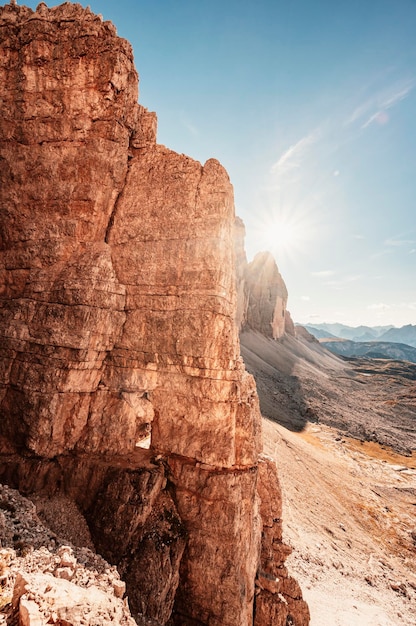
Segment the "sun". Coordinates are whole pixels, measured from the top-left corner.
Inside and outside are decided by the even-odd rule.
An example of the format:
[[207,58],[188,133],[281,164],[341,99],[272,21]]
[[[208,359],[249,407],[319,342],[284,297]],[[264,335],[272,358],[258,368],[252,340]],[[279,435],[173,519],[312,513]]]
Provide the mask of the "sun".
[[273,253],[275,258],[294,257],[302,250],[304,242],[307,237],[307,229],[305,223],[295,215],[274,215],[263,216],[263,219],[258,221],[256,229],[256,246],[261,250],[266,249]]
[[287,268],[287,262],[292,266],[299,263],[301,259],[307,258],[316,248],[317,242],[322,238],[322,228],[317,220],[316,211],[312,211],[313,204],[296,202],[289,197],[285,205],[278,199],[275,203],[265,202],[263,206],[252,212],[250,218],[246,224],[246,248],[250,257],[261,251],[269,251],[274,257],[279,266],[282,261]]
[[276,221],[272,226],[270,234],[271,243],[275,247],[283,252],[289,252],[296,247],[299,241],[299,228],[292,222],[281,219]]

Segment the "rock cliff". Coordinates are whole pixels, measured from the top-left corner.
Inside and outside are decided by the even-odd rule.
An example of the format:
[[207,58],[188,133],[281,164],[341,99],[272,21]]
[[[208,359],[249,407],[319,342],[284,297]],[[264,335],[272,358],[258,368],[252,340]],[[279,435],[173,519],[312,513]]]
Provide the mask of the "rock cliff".
[[251,263],[247,263],[244,251],[244,227],[237,217],[235,231],[237,258],[237,282],[239,295],[236,320],[237,326],[241,329],[248,328],[259,332],[265,336],[275,339],[280,338],[286,333],[294,336],[294,325],[289,312],[286,308],[288,296],[287,288],[271,253],[267,252],[258,253]]
[[27,495],[48,498],[61,494],[72,499],[86,518],[95,547],[124,577],[133,611],[161,623],[220,626],[308,624],[308,611],[297,585],[288,578],[277,503],[268,503],[271,491],[280,497],[272,463],[261,457],[261,422],[254,380],[246,372],[240,356],[236,312],[233,192],[227,173],[215,159],[202,164],[156,144],[156,116],[137,103],[138,80],[129,43],[117,36],[114,26],[77,4],[66,3],[50,9],[42,2],[35,11],[12,3],[0,8],[0,299],[1,366],[0,371],[0,479]]

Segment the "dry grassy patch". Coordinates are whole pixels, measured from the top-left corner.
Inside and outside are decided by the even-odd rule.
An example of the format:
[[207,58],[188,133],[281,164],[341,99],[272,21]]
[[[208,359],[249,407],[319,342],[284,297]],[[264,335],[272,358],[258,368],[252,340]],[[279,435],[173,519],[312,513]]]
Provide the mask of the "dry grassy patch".
[[351,450],[360,452],[372,458],[392,464],[400,465],[410,469],[416,469],[416,451],[413,451],[412,456],[407,456],[399,454],[390,447],[385,445],[381,445],[375,442],[366,441],[362,441],[349,437],[345,437],[346,444]]

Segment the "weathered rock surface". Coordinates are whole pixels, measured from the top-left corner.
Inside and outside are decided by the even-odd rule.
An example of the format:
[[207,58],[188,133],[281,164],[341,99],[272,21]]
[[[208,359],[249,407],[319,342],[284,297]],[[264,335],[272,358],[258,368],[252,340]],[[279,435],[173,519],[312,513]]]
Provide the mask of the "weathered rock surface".
[[[237,319],[240,328],[248,328],[259,332],[265,336],[275,339],[281,338],[285,333],[294,334],[294,327],[290,315],[286,309],[288,294],[283,278],[279,272],[275,260],[270,252],[261,252],[256,255],[252,262],[243,266],[243,270],[239,269],[239,276],[243,276],[239,282],[240,288],[245,294],[245,299],[240,295],[240,300],[246,309],[244,313],[239,311]],[[239,255],[240,263],[244,263],[244,259]],[[242,237],[237,237],[237,242]]]
[[[15,491],[0,484],[0,529],[1,533],[0,560],[0,624],[18,624],[24,626],[43,626],[47,624],[105,626],[111,623],[115,626],[132,626],[136,625],[124,600],[126,585],[121,579],[116,569],[88,549],[68,545],[38,518],[34,505]],[[83,516],[71,506],[61,510],[60,520],[70,519],[73,524],[79,524]]]
[[[254,583],[258,561],[259,537],[261,526],[258,510],[257,485],[257,467],[247,470],[225,469],[214,471],[172,458],[170,465],[175,486],[179,513],[189,531],[189,536],[181,569],[181,586],[177,594],[175,624],[196,623],[221,625],[236,624],[252,624],[253,618]],[[189,598],[193,590],[207,574],[207,563],[214,571],[221,572],[217,587],[207,585],[205,594],[189,607]]]
[[284,565],[285,558],[293,551],[282,542],[282,507],[280,487],[275,463],[271,458],[264,456],[259,461],[259,473],[258,490],[261,503],[260,510],[262,521],[262,538],[261,559],[256,583],[257,587],[255,626],[265,626],[270,623],[276,626],[285,626],[292,623],[298,626],[307,626],[309,622],[309,610],[307,604],[302,598],[302,593],[296,581],[288,575],[287,569]]
[[[13,607],[19,611],[19,623],[23,626],[42,626],[46,624],[64,624],[68,626],[76,626],[81,623],[90,626],[104,626],[110,623],[120,623],[122,612],[121,606],[116,608],[104,592],[93,586],[86,589],[78,586],[62,577],[57,579],[50,574],[33,574],[17,573],[13,596]],[[129,623],[135,624],[132,618]]]
[[[187,532],[167,488],[166,472],[162,463],[152,463],[148,450],[138,450],[127,458],[117,458],[99,459],[86,456],[61,456],[56,459],[41,461],[37,458],[0,457],[0,480],[11,485],[16,485],[24,493],[32,496],[40,515],[55,533],[76,544],[89,545],[91,538],[96,550],[116,566],[128,585],[130,605],[134,613],[141,613],[164,624],[170,616],[179,581],[179,568],[185,545]],[[80,511],[88,524],[89,532],[88,536],[74,511]],[[65,500],[65,513],[74,528],[69,528],[61,521],[66,518],[59,510]],[[16,535],[16,541],[28,541],[20,531]]]
[[285,312],[285,334],[295,337],[296,333],[295,326],[290,313],[287,309]]
[[[137,104],[137,76],[129,43],[117,37],[113,26],[76,4],[69,3],[50,9],[42,2],[35,11],[12,4],[0,8],[0,337],[0,479],[39,499],[70,498],[86,518],[94,545],[124,576],[133,610],[158,623],[228,626],[271,623],[282,612],[280,595],[262,604],[261,617],[253,617],[255,576],[260,560],[261,531],[260,498],[267,499],[267,490],[259,495],[260,414],[254,380],[244,369],[237,335],[233,195],[227,173],[213,158],[203,165],[156,144],[156,116]],[[284,323],[285,292],[280,283],[270,299],[268,329],[278,337]],[[136,444],[150,435],[150,451],[140,450]],[[284,551],[276,553],[281,568]]]

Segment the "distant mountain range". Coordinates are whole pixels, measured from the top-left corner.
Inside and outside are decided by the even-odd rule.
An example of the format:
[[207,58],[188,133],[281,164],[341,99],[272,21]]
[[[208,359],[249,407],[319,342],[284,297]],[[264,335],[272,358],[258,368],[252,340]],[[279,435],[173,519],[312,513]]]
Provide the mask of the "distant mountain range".
[[336,323],[333,324],[327,323],[312,325],[303,325],[308,331],[318,339],[322,339],[326,338],[333,339],[337,338],[349,340],[355,342],[384,342],[405,344],[416,349],[416,325],[411,324],[398,328],[391,326],[377,326],[373,327],[367,326],[363,326],[353,327]]
[[320,343],[326,347],[331,352],[341,356],[352,357],[378,358],[396,360],[402,360],[416,363],[416,348],[403,343],[379,341],[358,342],[347,340],[338,341],[330,338],[326,339],[320,339]]

